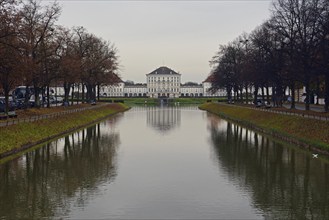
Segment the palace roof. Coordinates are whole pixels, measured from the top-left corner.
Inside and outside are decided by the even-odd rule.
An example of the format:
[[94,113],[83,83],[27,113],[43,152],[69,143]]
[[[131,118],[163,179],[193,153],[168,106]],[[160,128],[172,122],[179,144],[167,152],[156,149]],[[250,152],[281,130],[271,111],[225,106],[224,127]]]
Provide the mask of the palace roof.
[[215,81],[215,76],[213,73],[209,75],[206,80],[203,81],[203,83],[207,83],[205,82],[211,83]]
[[169,68],[164,66],[160,67],[148,74],[146,75],[180,75],[180,74]]

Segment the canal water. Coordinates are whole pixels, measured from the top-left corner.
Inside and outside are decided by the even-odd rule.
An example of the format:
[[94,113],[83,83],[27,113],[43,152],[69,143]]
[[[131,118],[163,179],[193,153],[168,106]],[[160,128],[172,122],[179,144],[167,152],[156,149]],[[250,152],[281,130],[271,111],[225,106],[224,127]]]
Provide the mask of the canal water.
[[171,219],[329,219],[329,165],[327,160],[322,158],[313,158],[311,154],[290,146],[285,145],[208,113],[198,110],[196,106],[173,106],[171,107],[137,107],[97,124],[54,141],[8,162],[1,162],[0,167],[0,219]]

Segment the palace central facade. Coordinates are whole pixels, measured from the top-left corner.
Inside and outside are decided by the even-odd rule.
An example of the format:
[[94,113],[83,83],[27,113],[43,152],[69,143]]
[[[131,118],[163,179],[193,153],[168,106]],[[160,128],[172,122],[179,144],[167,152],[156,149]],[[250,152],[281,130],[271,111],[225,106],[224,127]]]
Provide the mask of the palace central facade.
[[188,97],[207,97],[222,96],[226,96],[226,90],[219,90],[215,93],[211,93],[209,90],[211,87],[211,75],[204,81],[200,84],[196,83],[189,83],[181,84],[181,75],[175,71],[167,67],[162,66],[147,74],[146,75],[146,83],[129,83],[121,81],[121,82],[115,85],[105,86],[102,87],[100,92],[102,96],[113,97],[145,97],[156,98],[165,97],[169,98]]
[[161,97],[178,98],[180,95],[181,79],[181,75],[178,73],[166,67],[161,67],[148,74],[146,74],[147,80],[147,87],[148,97],[155,98]]

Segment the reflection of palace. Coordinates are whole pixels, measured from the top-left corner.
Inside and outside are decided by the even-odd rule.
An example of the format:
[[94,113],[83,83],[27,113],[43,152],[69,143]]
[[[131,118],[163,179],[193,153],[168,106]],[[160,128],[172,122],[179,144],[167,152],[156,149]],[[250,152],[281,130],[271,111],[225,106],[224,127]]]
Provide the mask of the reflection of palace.
[[173,106],[169,106],[167,107],[161,107],[163,108],[155,107],[148,107],[147,110],[147,125],[155,128],[161,132],[166,132],[174,128],[175,127],[180,125],[181,119],[181,111],[180,107]]

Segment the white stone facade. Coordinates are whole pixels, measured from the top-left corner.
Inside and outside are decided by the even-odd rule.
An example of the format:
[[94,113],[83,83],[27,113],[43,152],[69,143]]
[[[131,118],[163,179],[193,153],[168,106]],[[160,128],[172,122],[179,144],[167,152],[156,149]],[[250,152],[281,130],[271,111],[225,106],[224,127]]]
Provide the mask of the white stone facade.
[[182,85],[181,88],[181,97],[203,97],[204,95],[203,89],[204,90],[202,85]]
[[102,86],[100,95],[108,97],[148,97],[153,98],[166,97],[170,98],[187,97],[216,97],[220,96],[222,97],[226,96],[226,90],[221,89],[214,93],[210,92],[209,90],[211,87],[211,77],[209,77],[201,84],[181,84],[181,76],[182,75],[167,67],[160,67],[148,74],[146,74],[146,83],[133,84],[121,82],[115,85],[107,86]]
[[161,67],[146,75],[147,79],[147,83],[148,97],[155,98],[161,97],[178,98],[180,94],[180,90],[181,76],[180,74],[166,67]]
[[101,96],[108,97],[106,96],[117,97],[123,97],[125,92],[125,86],[124,82],[120,82],[120,83],[113,85],[106,86],[102,86],[100,90],[101,90],[100,92]]
[[134,84],[132,85],[125,85],[124,90],[124,96],[127,97],[146,97],[147,95],[147,85],[145,84]]

